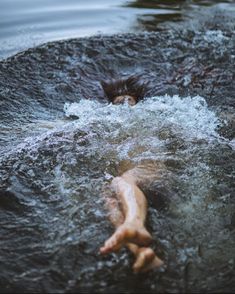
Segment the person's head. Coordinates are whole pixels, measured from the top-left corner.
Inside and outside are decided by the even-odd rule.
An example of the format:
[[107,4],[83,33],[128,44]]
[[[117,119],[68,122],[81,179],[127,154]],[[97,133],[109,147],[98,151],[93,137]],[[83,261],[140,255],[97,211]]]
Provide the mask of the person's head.
[[120,104],[127,103],[131,106],[135,105],[137,103],[144,98],[147,91],[147,87],[148,83],[144,83],[139,76],[135,75],[127,78],[119,79],[114,79],[106,81],[101,81],[101,84],[103,88],[105,94],[109,102],[111,102],[114,104]]
[[129,95],[121,95],[116,97],[112,100],[113,105],[114,104],[120,104],[127,103],[131,106],[135,105],[137,103],[136,99],[137,98]]

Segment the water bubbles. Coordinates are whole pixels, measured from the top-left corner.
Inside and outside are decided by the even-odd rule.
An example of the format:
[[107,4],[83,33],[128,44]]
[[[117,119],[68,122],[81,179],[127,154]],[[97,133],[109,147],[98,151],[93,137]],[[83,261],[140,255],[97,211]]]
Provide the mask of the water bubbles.
[[35,174],[33,170],[31,169],[27,171],[28,176],[32,177],[31,178],[35,177]]
[[[126,138],[135,140],[137,137],[144,142],[157,133],[164,127],[173,130],[177,135],[188,139],[192,138],[201,139],[201,138],[208,139],[218,135],[216,131],[219,122],[214,112],[208,109],[205,99],[199,96],[182,98],[176,95],[172,96],[164,95],[166,96],[152,97],[147,99],[139,103],[133,107],[126,105],[101,104],[95,101],[82,100],[78,103],[66,103],[64,109],[66,117],[73,116],[79,118],[76,122],[78,127],[91,126],[91,131],[96,131],[101,130],[105,137],[116,139],[122,137],[124,142]],[[156,142],[152,140],[153,144]]]
[[206,41],[213,44],[217,43],[217,45],[221,45],[224,41],[229,40],[229,38],[225,36],[224,35],[222,31],[220,30],[209,30],[205,32],[204,39]]
[[106,180],[110,180],[113,179],[113,176],[110,174],[106,172],[104,174]]

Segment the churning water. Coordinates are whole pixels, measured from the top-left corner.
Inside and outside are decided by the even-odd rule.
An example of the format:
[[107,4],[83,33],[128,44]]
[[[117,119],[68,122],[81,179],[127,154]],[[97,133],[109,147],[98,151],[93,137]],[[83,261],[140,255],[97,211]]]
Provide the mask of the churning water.
[[[234,57],[234,15],[212,9],[210,16],[201,12],[197,19],[157,33],[150,33],[102,36],[49,43],[29,50],[0,62],[0,114],[1,118],[0,135],[0,236],[0,291],[5,293],[20,292],[73,293],[77,292],[94,293],[149,293],[230,292],[235,289],[235,252],[234,141]],[[110,179],[135,165],[161,161],[167,167],[161,179],[143,188],[149,200],[147,225],[154,237],[153,248],[165,263],[163,268],[144,275],[133,275],[131,267],[133,260],[129,252],[124,249],[118,254],[99,256],[99,248],[113,231],[104,203],[104,195],[108,196]],[[134,73],[140,75],[142,80],[150,82],[147,98],[131,108],[127,105],[114,105],[107,103],[100,81],[104,79],[126,77]]]
[[[72,291],[76,289],[92,289],[95,284],[100,291],[111,291],[118,275],[125,275],[126,270],[131,276],[131,260],[124,249],[119,256],[111,255],[111,259],[103,258],[98,255],[99,248],[113,230],[107,219],[102,195],[104,188],[123,166],[134,165],[146,160],[165,162],[168,176],[156,184],[152,183],[154,189],[159,188],[165,199],[163,209],[155,208],[150,205],[148,221],[155,240],[155,249],[168,265],[168,270],[158,272],[158,284],[153,280],[148,282],[149,292],[159,289],[183,289],[214,288],[215,273],[209,278],[205,279],[205,271],[215,269],[219,272],[218,285],[231,278],[234,261],[234,248],[231,241],[233,234],[231,230],[234,206],[230,193],[220,195],[216,192],[217,186],[222,184],[224,178],[230,176],[223,171],[224,167],[216,166],[214,162],[217,157],[231,152],[226,140],[218,134],[217,130],[221,123],[214,112],[208,108],[205,99],[199,96],[182,98],[178,96],[165,95],[146,99],[135,106],[108,104],[82,99],[77,103],[65,103],[64,107],[65,119],[42,125],[44,130],[36,136],[27,138],[1,160],[7,171],[8,194],[3,197],[6,211],[16,210],[19,221],[13,225],[18,237],[12,246],[10,235],[2,244],[2,250],[7,253],[3,259],[8,268],[2,276],[11,276],[11,284],[16,285],[23,282],[22,289],[29,289],[27,284],[36,281],[43,290]],[[2,223],[2,227],[9,231],[13,216],[10,214]],[[21,258],[7,260],[9,245],[12,252],[21,253]],[[109,273],[118,269],[120,266],[123,272],[110,278]],[[58,277],[63,278],[63,282],[57,283]],[[89,277],[93,277],[92,285],[89,284]],[[41,129],[42,122],[34,126]],[[23,210],[29,217],[22,217]],[[153,199],[153,203],[159,202]]]

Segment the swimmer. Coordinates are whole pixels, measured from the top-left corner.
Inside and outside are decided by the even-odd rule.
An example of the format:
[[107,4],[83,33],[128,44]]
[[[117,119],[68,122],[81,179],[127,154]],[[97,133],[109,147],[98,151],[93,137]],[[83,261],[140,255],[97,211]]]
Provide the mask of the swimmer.
[[108,100],[110,102],[114,104],[121,104],[125,102],[126,102],[131,106],[135,105],[135,104],[144,99],[145,96],[148,90],[148,86],[149,84],[150,83],[141,81],[140,77],[136,75],[129,77],[125,79],[112,80],[108,81],[101,81],[101,85]]
[[[140,187],[143,183],[153,180],[153,177],[160,177],[160,175],[157,171],[162,169],[163,165],[155,164],[154,170],[150,167],[145,165],[132,168],[112,180],[111,189],[114,190],[118,200],[106,198],[107,206],[110,212],[110,219],[116,229],[114,233],[104,244],[100,249],[101,254],[106,254],[119,251],[122,247],[126,247],[135,255],[135,261],[133,267],[133,271],[136,273],[142,273],[161,266],[163,262],[154,252],[149,246],[152,240],[152,236],[147,230],[145,226],[147,211],[147,201],[145,196]],[[110,83],[106,82],[102,82],[102,86],[109,101],[115,104],[127,102],[131,107],[144,98],[144,94],[146,90],[146,84],[141,84],[136,76],[124,80],[112,81]],[[121,204],[121,209],[119,209],[118,199]]]

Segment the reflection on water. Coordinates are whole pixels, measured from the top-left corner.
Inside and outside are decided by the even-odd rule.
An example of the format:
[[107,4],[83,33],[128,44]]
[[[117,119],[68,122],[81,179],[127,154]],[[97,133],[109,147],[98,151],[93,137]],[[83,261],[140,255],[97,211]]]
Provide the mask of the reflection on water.
[[[137,21],[135,25],[135,30],[157,31],[162,29],[165,22],[172,23],[190,19],[193,18],[194,12],[195,10],[200,9],[203,5],[204,7],[219,4],[220,8],[226,9],[230,10],[234,4],[233,0],[218,1],[208,0],[210,1],[192,0],[171,0],[167,1],[149,0],[138,0],[131,3],[127,4],[127,7],[138,8],[142,9],[142,13],[137,16]],[[143,10],[147,9],[145,8],[154,9],[159,13],[149,13]]]
[[[136,0],[138,1],[134,1],[126,5],[129,7],[146,8],[153,8],[160,9],[164,8],[171,9],[181,9],[182,7],[192,1],[182,0],[176,0],[164,1],[146,0]],[[213,4],[212,2],[211,4]]]
[[102,0],[98,1],[94,0],[87,1],[83,0],[57,0],[59,1],[37,0],[33,1],[27,0],[1,0],[0,5],[0,58],[4,58],[17,52],[44,42],[55,40],[86,36],[102,33],[107,34],[131,32],[147,30],[148,31],[153,31],[158,29],[158,25],[167,21],[178,21],[190,17],[191,13],[198,7],[203,6],[210,6],[219,3],[227,3],[232,5],[233,1],[196,1],[190,0],[156,1],[146,1],[142,0],[138,1],[116,0]]
[[180,9],[184,8],[188,6],[198,5],[207,6],[213,5],[219,3],[233,3],[233,0],[223,0],[225,1],[217,0],[210,0],[206,1],[202,0],[166,0],[168,1],[162,0],[137,0],[127,4],[127,6],[133,7],[144,8],[157,8]]

